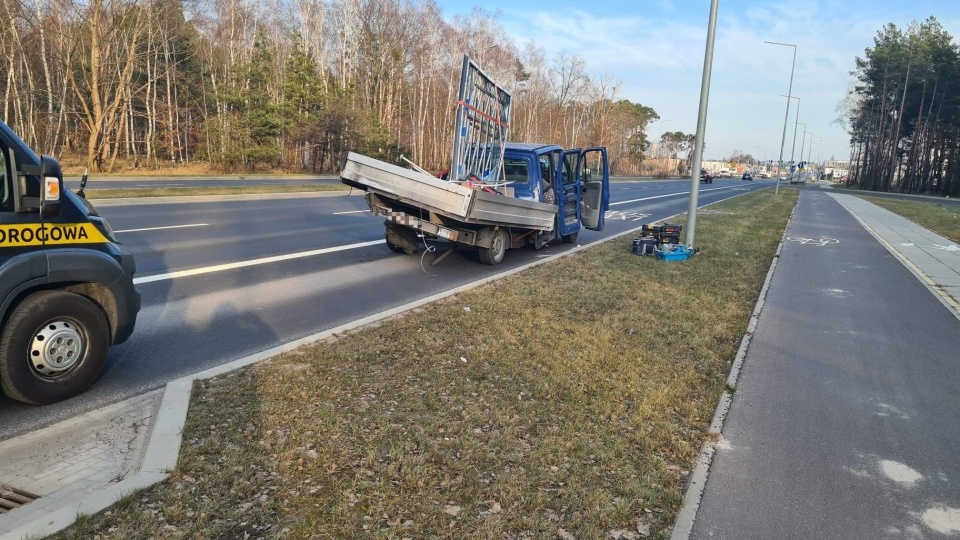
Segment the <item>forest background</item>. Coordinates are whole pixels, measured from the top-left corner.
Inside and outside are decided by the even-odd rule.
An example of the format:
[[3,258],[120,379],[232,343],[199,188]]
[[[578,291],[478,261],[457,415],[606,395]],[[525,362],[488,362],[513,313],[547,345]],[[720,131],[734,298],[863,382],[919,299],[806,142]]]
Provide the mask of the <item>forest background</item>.
[[[336,172],[348,150],[395,162],[401,154],[430,170],[442,170],[451,158],[453,116],[463,54],[468,54],[515,96],[509,139],[574,147],[607,145],[614,174],[638,174],[650,148],[646,127],[659,117],[652,108],[619,97],[620,82],[611,73],[594,73],[579,55],[563,53],[550,57],[533,43],[515,43],[503,30],[496,14],[475,9],[471,15],[446,18],[434,1],[391,0],[0,0],[0,16],[8,23],[0,26],[0,92],[3,118],[37,150],[61,157],[66,169],[88,167],[93,171],[238,172]],[[656,151],[686,163],[693,136],[667,131]]]

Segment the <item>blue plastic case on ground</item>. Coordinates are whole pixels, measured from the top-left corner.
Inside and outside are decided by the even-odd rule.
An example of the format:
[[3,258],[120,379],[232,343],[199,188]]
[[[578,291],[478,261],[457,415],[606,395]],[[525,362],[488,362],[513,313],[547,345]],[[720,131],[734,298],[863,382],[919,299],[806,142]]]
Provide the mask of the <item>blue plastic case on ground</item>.
[[678,246],[674,249],[658,250],[655,253],[658,260],[673,261],[680,261],[688,259],[693,253],[693,248]]

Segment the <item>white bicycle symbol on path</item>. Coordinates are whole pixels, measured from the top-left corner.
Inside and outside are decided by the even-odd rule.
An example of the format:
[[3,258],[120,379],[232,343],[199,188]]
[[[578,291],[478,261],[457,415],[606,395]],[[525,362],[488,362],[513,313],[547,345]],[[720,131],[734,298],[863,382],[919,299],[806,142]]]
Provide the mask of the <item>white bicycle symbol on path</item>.
[[840,240],[831,238],[824,237],[817,239],[801,237],[788,237],[787,240],[789,241],[796,242],[802,245],[811,245],[821,247],[831,244],[838,244]]

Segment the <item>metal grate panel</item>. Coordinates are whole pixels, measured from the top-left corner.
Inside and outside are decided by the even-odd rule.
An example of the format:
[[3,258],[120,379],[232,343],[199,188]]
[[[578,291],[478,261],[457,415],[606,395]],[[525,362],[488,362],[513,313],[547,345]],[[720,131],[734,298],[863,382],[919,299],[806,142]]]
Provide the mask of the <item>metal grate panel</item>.
[[0,515],[4,514],[12,510],[27,504],[40,498],[40,496],[12,487],[4,485],[0,485]]
[[502,183],[504,178],[502,160],[510,122],[512,98],[510,92],[500,86],[481,70],[479,66],[465,55],[463,61],[455,121],[455,131],[452,163],[448,178],[455,182],[467,182],[475,180],[490,184]]

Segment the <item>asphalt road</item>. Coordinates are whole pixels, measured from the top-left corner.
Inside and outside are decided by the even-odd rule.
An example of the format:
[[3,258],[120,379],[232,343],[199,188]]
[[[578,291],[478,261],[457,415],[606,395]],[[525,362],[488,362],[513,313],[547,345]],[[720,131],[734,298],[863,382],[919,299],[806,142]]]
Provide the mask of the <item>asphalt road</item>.
[[[0,440],[163,386],[168,381],[504,271],[572,247],[558,242],[539,251],[521,249],[508,251],[502,264],[495,266],[481,265],[475,254],[456,252],[436,266],[428,265],[434,254],[411,256],[393,254],[383,243],[383,220],[370,215],[361,196],[337,195],[277,199],[263,198],[231,201],[106,205],[101,208],[122,241],[137,255],[137,279],[143,302],[135,333],[128,342],[112,349],[102,376],[88,392],[72,400],[43,407],[25,406],[0,396]],[[689,183],[675,181],[614,183],[605,232],[581,231],[578,243],[587,244],[687,210]],[[712,185],[700,184],[701,205],[773,185],[767,181],[716,180]]]
[[[168,187],[230,187],[253,186],[292,186],[330,184],[338,184],[340,181],[338,176],[278,176],[274,177],[264,176],[239,177],[235,176],[163,177],[98,177],[93,175],[88,179],[87,190],[106,189],[142,189]],[[65,178],[65,185],[75,191],[79,189],[80,179],[76,177]]]
[[[292,186],[334,184],[340,184],[339,176],[333,175],[322,175],[310,176],[302,175],[258,176],[216,176],[176,177],[98,177],[94,175],[89,178],[87,190],[106,189],[136,189],[198,187],[235,187],[258,186]],[[65,185],[75,191],[79,189],[80,177],[65,178]],[[637,180],[641,177],[613,177],[612,181],[617,182]],[[681,179],[672,179],[676,182]]]
[[785,242],[722,434],[693,529],[692,539],[912,539],[952,537],[957,523],[948,510],[960,507],[960,463],[957,459],[956,435],[960,430],[960,372],[957,368],[960,333],[958,321],[911,273],[834,200],[819,190],[803,189],[786,237],[838,240],[825,244]]

